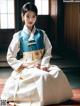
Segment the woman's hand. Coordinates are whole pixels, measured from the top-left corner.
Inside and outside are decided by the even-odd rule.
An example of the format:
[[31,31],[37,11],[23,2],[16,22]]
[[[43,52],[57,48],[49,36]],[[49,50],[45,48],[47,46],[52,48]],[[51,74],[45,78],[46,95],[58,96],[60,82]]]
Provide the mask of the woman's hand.
[[42,65],[40,69],[44,71],[47,71],[48,73],[48,67],[43,66]]
[[35,65],[34,63],[34,67],[38,68],[39,70],[40,68],[40,64],[36,63]]
[[19,73],[25,68],[29,67],[30,66],[34,64],[32,63],[23,63],[16,71]]
[[24,63],[21,65],[25,68],[27,68],[29,65],[29,63]]
[[16,70],[19,74],[24,68],[23,65],[22,65]]
[[25,68],[26,68],[30,65],[32,64],[29,63],[25,63],[21,65],[16,71],[19,73]]

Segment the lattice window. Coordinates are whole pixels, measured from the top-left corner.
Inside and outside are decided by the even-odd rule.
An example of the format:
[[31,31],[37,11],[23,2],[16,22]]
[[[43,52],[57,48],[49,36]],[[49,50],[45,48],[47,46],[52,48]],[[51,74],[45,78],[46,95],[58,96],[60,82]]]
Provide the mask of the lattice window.
[[0,0],[0,29],[13,29],[15,27],[14,20],[15,20],[14,17],[14,0]]
[[38,15],[48,15],[49,13],[49,0],[35,0],[35,5],[37,6],[38,10]]

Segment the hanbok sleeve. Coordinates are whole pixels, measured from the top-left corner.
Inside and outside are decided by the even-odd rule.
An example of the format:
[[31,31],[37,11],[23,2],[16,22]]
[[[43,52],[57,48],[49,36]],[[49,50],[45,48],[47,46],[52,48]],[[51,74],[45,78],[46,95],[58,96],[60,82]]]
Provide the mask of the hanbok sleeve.
[[13,35],[13,36],[12,40],[8,48],[7,57],[8,64],[15,70],[17,70],[22,64],[22,62],[21,61],[16,59],[17,54],[20,49],[19,44],[20,46],[19,40],[19,36],[18,35],[20,34],[16,33]]
[[45,67],[43,66],[48,67],[49,65],[49,64],[51,56],[52,46],[49,39],[44,31],[43,30],[44,38],[44,42],[45,48],[45,52],[41,62],[41,67]]

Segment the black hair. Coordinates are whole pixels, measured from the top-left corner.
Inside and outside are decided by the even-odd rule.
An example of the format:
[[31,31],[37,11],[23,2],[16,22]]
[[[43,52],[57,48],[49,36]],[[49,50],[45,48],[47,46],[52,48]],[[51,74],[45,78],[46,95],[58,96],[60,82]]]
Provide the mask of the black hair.
[[25,3],[22,7],[21,12],[23,15],[28,11],[33,11],[36,15],[37,17],[37,12],[38,12],[37,8],[32,2],[29,2]]

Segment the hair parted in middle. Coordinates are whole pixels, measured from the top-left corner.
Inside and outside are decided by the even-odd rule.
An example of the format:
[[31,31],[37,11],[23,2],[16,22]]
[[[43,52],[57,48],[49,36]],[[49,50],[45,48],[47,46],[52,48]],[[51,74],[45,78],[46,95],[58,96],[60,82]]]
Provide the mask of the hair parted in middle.
[[25,3],[22,7],[21,12],[22,15],[23,13],[23,17],[27,11],[33,11],[37,17],[37,15],[38,11],[36,5],[35,7],[34,3],[30,2]]

